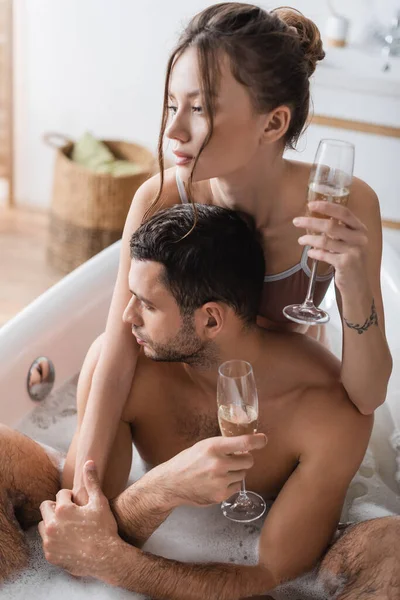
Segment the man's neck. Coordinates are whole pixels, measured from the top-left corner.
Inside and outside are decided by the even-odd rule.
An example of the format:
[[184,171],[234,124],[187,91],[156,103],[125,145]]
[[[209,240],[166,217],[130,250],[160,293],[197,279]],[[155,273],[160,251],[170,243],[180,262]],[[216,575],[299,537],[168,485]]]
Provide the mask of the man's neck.
[[225,336],[218,343],[215,354],[211,359],[207,366],[201,365],[192,365],[184,364],[184,368],[186,372],[195,385],[200,387],[207,393],[214,393],[217,387],[218,373],[218,369],[221,364],[229,360],[233,360],[237,359],[247,361],[254,367],[258,364],[261,354],[265,360],[265,336],[269,334],[257,325],[247,328]]

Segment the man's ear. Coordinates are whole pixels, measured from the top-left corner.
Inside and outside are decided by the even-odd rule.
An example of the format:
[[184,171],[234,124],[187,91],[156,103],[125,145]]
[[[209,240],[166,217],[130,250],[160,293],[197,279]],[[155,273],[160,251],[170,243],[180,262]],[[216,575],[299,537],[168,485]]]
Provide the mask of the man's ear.
[[209,302],[201,307],[198,317],[198,324],[200,327],[201,332],[203,336],[209,339],[213,339],[220,333],[224,326],[226,319],[226,307],[219,303],[215,302]]
[[282,105],[272,110],[266,115],[262,137],[262,141],[265,143],[271,143],[283,138],[289,128],[291,117],[291,111],[288,106]]

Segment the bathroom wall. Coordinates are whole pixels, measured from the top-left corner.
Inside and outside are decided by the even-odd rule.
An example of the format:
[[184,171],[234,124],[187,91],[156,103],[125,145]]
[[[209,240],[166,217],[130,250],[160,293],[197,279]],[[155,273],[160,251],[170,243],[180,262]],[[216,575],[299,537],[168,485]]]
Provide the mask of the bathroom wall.
[[[181,27],[191,15],[210,4],[210,0],[167,0],[147,0],[143,2],[128,0],[18,0],[15,5],[15,150],[16,200],[21,204],[30,204],[42,208],[49,207],[54,152],[43,144],[42,137],[45,132],[54,131],[64,133],[74,139],[87,129],[99,137],[135,140],[155,150],[158,132],[164,72],[167,57]],[[387,22],[400,4],[399,0],[333,0],[334,7],[352,20],[352,40],[358,42],[368,22],[380,21]],[[313,18],[323,30],[328,13],[327,3],[322,0],[291,0],[291,4]],[[261,2],[267,9],[287,3],[285,2]]]

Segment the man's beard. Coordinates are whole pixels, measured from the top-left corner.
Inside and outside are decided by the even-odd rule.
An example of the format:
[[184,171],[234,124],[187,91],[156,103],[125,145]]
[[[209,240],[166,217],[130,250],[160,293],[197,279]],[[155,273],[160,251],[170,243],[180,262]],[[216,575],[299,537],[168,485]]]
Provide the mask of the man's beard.
[[159,344],[151,342],[147,342],[143,349],[146,357],[157,362],[182,362],[196,367],[209,368],[217,363],[218,357],[217,349],[214,343],[210,341],[205,342],[200,339],[197,334],[193,323],[194,319],[192,315],[184,315],[182,326],[175,336],[166,344]]

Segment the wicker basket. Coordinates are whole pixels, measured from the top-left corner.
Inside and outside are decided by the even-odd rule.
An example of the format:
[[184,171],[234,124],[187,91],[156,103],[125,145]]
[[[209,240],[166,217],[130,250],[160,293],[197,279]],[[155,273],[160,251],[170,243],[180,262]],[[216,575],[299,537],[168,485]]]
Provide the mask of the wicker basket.
[[144,181],[155,172],[155,160],[153,155],[145,148],[136,144],[118,141],[104,141],[116,158],[129,160],[143,166],[142,170],[134,175],[115,177],[109,174],[96,173],[72,161],[70,157],[73,146],[72,141],[58,134],[46,134],[45,142],[55,148],[57,152],[54,175],[48,249],[47,256],[51,265],[64,273],[69,272],[121,237],[125,221],[135,192]]

